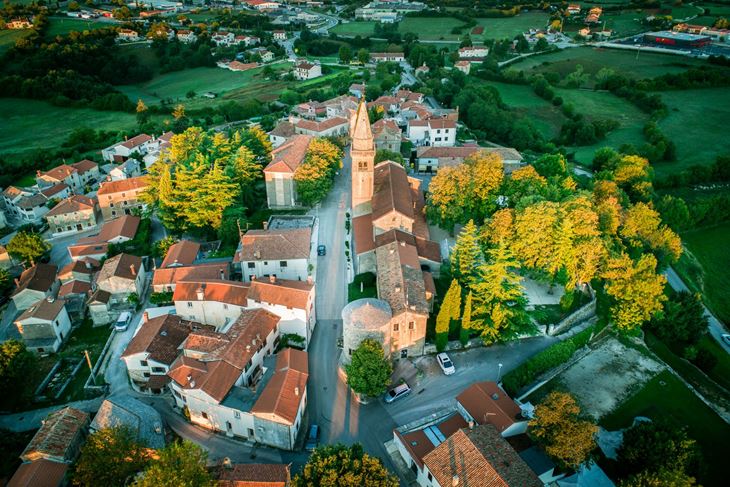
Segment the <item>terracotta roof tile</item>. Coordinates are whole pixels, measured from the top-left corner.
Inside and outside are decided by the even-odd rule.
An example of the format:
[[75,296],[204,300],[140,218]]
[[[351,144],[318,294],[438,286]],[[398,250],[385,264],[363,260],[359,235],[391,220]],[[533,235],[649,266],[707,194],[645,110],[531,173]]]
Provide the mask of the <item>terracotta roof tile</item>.
[[203,263],[189,266],[177,267],[171,267],[164,269],[155,269],[152,282],[154,286],[162,286],[176,284],[183,281],[206,281],[213,280],[228,279],[229,275],[229,266],[226,261],[221,263]]
[[162,269],[174,265],[191,265],[195,261],[200,250],[200,244],[198,243],[187,240],[181,240],[170,247],[161,265]]
[[311,228],[287,228],[285,229],[251,230],[244,234],[241,243],[241,249],[238,256],[240,261],[277,260],[304,259],[310,258]]
[[77,294],[86,295],[91,292],[91,285],[89,282],[78,280],[71,280],[62,285],[59,290],[59,297],[64,297],[71,294]]
[[75,212],[89,210],[93,211],[96,204],[95,200],[82,195],[74,195],[61,201],[46,214],[46,217],[50,217]]
[[44,459],[40,459],[29,463],[22,463],[8,483],[6,487],[58,487],[63,485],[64,478],[70,464],[52,461]]
[[209,280],[185,281],[179,281],[176,286],[173,296],[173,301],[199,301],[198,295],[198,291],[202,289],[204,301],[211,301],[235,305],[243,307],[247,306],[247,298],[249,291],[249,284],[236,281],[231,281],[213,279]]
[[15,321],[22,321],[30,318],[34,318],[49,321],[53,321],[65,306],[65,301],[62,299],[55,299],[49,302],[47,299],[42,299],[25,310]]
[[305,393],[308,376],[308,356],[306,352],[288,348],[281,351],[277,356],[276,368],[275,372],[251,410],[252,414],[265,417],[278,422],[291,425],[295,422],[300,405]]
[[303,161],[306,155],[310,143],[313,138],[309,135],[298,134],[293,136],[282,145],[274,149],[271,153],[272,160],[263,171],[267,172],[273,172],[294,173],[299,166]]
[[131,178],[114,181],[110,181],[102,183],[96,195],[104,195],[136,190],[147,188],[146,176],[139,176]]
[[41,174],[41,176],[50,178],[60,182],[64,180],[67,177],[77,172],[76,168],[66,164],[62,164],[45,172]]
[[290,480],[290,470],[288,465],[282,464],[234,464],[230,468],[222,467],[217,471],[216,475],[219,487],[288,487]]
[[405,169],[400,165],[391,161],[384,161],[375,166],[374,183],[374,191],[372,201],[372,209],[373,221],[393,211],[395,211],[411,219],[414,217],[413,210],[413,203],[411,195],[410,186]]
[[121,143],[120,145],[124,146],[125,148],[132,149],[148,141],[152,140],[152,137],[146,134],[140,134],[136,136]]
[[141,257],[123,253],[107,259],[104,263],[97,277],[97,282],[101,282],[113,277],[117,277],[135,281],[142,266],[142,261]]
[[296,122],[294,126],[307,130],[315,132],[322,132],[338,126],[349,125],[349,121],[342,117],[334,117],[319,121],[315,121],[302,119]]
[[273,283],[267,280],[255,280],[251,282],[248,294],[248,298],[256,302],[260,302],[278,305],[288,308],[302,309],[308,311],[309,298],[313,293],[314,285],[304,281],[277,279]]
[[457,400],[478,424],[491,424],[501,433],[516,422],[521,411],[518,405],[494,382],[485,381],[473,384],[457,396]]
[[43,292],[49,291],[56,279],[57,266],[56,265],[39,263],[30,268],[23,271],[18,281],[18,286],[12,295],[15,295],[26,289],[30,289]]
[[79,174],[83,174],[98,167],[98,165],[96,162],[86,159],[80,161],[70,165],[75,168],[79,173]]
[[178,354],[178,348],[194,330],[214,329],[215,328],[195,322],[183,319],[179,316],[166,314],[151,319],[143,323],[128,345],[121,357],[126,357],[134,354],[146,352],[149,354],[149,359],[168,365],[172,364]]
[[89,414],[71,407],[66,407],[48,415],[21,455],[21,459],[25,461],[33,461],[41,458],[54,459],[61,461],[71,461],[73,452],[72,448],[74,444],[78,445],[78,438],[89,422]]

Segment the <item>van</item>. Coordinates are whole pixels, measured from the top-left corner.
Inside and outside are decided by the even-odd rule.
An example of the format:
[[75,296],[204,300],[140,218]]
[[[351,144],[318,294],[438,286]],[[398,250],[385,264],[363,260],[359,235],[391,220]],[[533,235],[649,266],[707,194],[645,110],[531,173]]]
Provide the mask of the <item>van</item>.
[[131,314],[132,313],[128,312],[121,313],[114,326],[115,331],[122,332],[127,330],[129,323],[131,319]]
[[411,389],[406,382],[402,384],[397,386],[386,393],[385,398],[385,403],[391,403],[398,399],[407,395],[411,392]]
[[318,445],[319,429],[317,424],[312,424],[310,428],[309,433],[305,447],[306,451],[312,451],[317,448]]

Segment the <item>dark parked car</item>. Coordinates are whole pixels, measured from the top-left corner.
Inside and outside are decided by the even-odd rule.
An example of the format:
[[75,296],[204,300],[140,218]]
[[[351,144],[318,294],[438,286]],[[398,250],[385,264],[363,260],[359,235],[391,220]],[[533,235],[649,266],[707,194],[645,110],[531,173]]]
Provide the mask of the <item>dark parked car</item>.
[[325,256],[326,254],[326,249],[325,245],[319,245],[317,249],[318,256]]
[[308,451],[312,451],[317,448],[319,441],[318,442],[319,433],[319,429],[317,424],[312,424],[310,428],[307,440],[304,448]]

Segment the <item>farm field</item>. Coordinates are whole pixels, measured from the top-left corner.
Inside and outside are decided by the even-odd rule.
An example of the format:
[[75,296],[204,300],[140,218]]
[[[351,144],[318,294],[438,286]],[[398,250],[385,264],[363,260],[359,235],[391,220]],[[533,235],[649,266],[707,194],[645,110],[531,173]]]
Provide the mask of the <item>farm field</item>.
[[511,69],[521,70],[527,73],[540,73],[549,71],[556,72],[564,76],[574,71],[577,64],[582,65],[586,73],[594,75],[605,66],[629,77],[640,79],[654,77],[669,73],[677,73],[685,71],[689,67],[707,64],[703,60],[679,56],[641,52],[637,60],[636,52],[630,51],[584,47],[578,47],[526,58],[510,65]]
[[[250,97],[268,100],[278,94],[285,87],[283,82],[264,80],[261,74],[263,67],[241,72],[235,72],[220,68],[200,67],[186,70],[162,74],[145,83],[122,86],[118,88],[132,100],[142,99],[146,103],[158,103],[164,99],[171,99],[175,101],[184,101],[187,108],[198,108],[204,105],[218,104],[221,99],[244,99]],[[215,93],[220,97],[213,100],[197,98],[191,100],[186,98],[186,93],[193,91],[198,95],[209,91]],[[272,66],[275,70],[283,70],[289,68],[289,63],[280,63]]]
[[495,82],[490,81],[485,84],[495,87],[499,92],[504,103],[530,119],[537,129],[547,138],[552,139],[558,135],[565,118],[560,111],[550,103],[536,95],[530,86]]
[[730,278],[726,271],[730,266],[730,255],[727,251],[727,244],[730,240],[730,222],[713,227],[686,232],[681,235],[683,243],[701,266],[703,271],[701,277],[695,279],[695,287],[701,290],[708,305],[720,320],[730,324],[730,302],[728,298],[730,294]]
[[654,419],[662,418],[679,427],[687,427],[688,435],[696,440],[703,454],[707,471],[705,475],[700,475],[698,481],[703,485],[723,485],[725,477],[724,464],[726,460],[725,449],[717,446],[724,444],[730,435],[730,426],[726,423],[679,380],[668,371],[663,371],[653,378],[640,390],[601,420],[600,424],[607,429],[614,430],[630,426],[635,416],[644,416]]
[[[547,13],[541,12],[528,12],[519,14],[517,16],[504,18],[477,18],[477,25],[484,26],[484,31],[482,35],[483,39],[512,39],[517,35],[531,29],[543,29],[547,24],[549,17]],[[474,39],[479,36],[473,36]]]
[[669,115],[659,122],[660,129],[677,145],[677,162],[655,164],[656,175],[664,175],[697,164],[708,164],[714,162],[716,155],[727,152],[727,133],[725,122],[730,114],[730,91],[726,88],[712,88],[710,89],[701,89],[659,92],[662,98],[669,108]]
[[49,17],[49,25],[46,33],[46,37],[53,37],[59,35],[65,35],[73,31],[77,31],[81,32],[85,30],[90,30],[102,28],[108,28],[115,27],[117,24],[109,22],[94,20],[89,20],[66,17]]
[[18,155],[31,152],[38,149],[54,147],[62,143],[74,128],[83,127],[112,131],[132,129],[136,123],[135,115],[117,112],[99,111],[90,109],[57,107],[43,101],[23,99],[3,98],[0,101],[0,110],[4,114],[0,119],[0,152],[3,156],[10,155]]
[[0,30],[0,55],[4,54],[8,50],[14,46],[17,40],[22,38],[32,31],[26,28],[25,30]]

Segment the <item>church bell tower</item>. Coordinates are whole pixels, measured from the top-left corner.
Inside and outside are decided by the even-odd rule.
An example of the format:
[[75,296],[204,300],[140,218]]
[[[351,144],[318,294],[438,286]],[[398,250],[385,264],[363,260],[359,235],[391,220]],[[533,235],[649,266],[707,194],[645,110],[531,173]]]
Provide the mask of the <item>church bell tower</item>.
[[354,217],[371,212],[371,204],[374,188],[374,161],[376,152],[367,109],[364,98],[361,98],[352,125],[351,136],[352,186],[352,208]]

